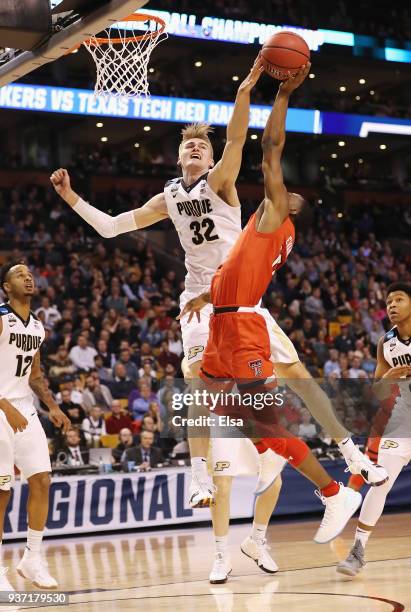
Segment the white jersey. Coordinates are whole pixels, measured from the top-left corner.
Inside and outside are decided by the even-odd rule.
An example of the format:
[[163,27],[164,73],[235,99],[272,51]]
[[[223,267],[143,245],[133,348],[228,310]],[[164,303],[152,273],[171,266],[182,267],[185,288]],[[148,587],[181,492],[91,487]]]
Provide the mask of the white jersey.
[[[396,326],[385,334],[383,341],[383,350],[384,358],[391,367],[404,366],[411,366],[411,339],[405,340],[400,337]],[[405,379],[398,384],[400,392],[396,402],[396,406],[400,405],[405,408],[408,408],[411,416],[411,379]]]
[[169,216],[177,230],[182,247],[185,252],[185,263],[187,271],[185,282],[186,291],[198,294],[199,288],[208,288],[211,284],[211,280],[216,270],[225,260],[230,250],[241,232],[241,208],[228,205],[209,186],[206,173],[190,186],[185,185],[183,178],[178,178],[168,181],[164,189],[164,193]]
[[32,394],[29,384],[32,362],[44,339],[45,334],[43,326],[36,316],[31,312],[26,322],[13,310],[9,304],[0,304],[0,315],[2,323],[2,331],[0,335],[0,353],[1,357],[0,378],[0,396],[10,400],[24,398]]

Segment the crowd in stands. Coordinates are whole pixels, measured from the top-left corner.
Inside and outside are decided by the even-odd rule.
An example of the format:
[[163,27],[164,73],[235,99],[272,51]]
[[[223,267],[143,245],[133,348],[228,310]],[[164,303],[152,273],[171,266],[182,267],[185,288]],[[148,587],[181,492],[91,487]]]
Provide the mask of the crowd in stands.
[[[178,298],[183,286],[171,263],[157,254],[147,239],[136,239],[130,248],[119,249],[116,242],[101,239],[66,206],[61,206],[53,192],[36,187],[21,187],[1,192],[0,237],[8,252],[6,258],[24,257],[34,273],[37,291],[31,307],[46,327],[46,336],[41,351],[44,370],[50,387],[62,409],[71,418],[72,428],[63,439],[50,422],[43,405],[39,409],[54,461],[66,460],[75,465],[87,464],[89,449],[105,444],[113,448],[113,460],[127,468],[128,462],[154,465],[165,461],[176,446],[184,449],[185,432],[174,427],[170,420],[172,395],[183,387],[180,366],[182,351],[181,333],[175,317],[179,313]],[[287,263],[274,277],[266,295],[266,304],[275,318],[293,341],[302,360],[315,377],[323,377],[330,396],[348,395],[342,408],[344,421],[359,432],[365,430],[369,417],[346,381],[355,381],[367,390],[375,369],[377,341],[388,327],[383,290],[393,281],[411,282],[410,250],[402,249],[394,252],[389,240],[396,232],[391,209],[386,210],[386,221],[377,225],[369,211],[358,207],[338,216],[335,208],[311,207],[312,225],[297,233],[296,245]],[[283,416],[299,435],[309,437],[319,433],[306,415],[304,406],[289,400]]]
[[[257,3],[251,4],[245,0],[205,0],[194,9],[189,0],[180,0],[178,11],[182,13],[195,14],[201,16],[215,16],[266,23],[284,24],[316,29],[321,28],[348,31],[380,37],[391,37],[395,39],[411,40],[411,9],[405,4],[390,4],[386,2],[374,3],[371,12],[369,2],[362,0],[355,2],[340,0],[331,4],[325,0],[318,0],[314,3],[307,0],[261,0]],[[171,12],[176,11],[176,4],[171,0],[156,0],[152,8]]]
[[[293,108],[319,109],[325,111],[406,118],[410,116],[410,105],[408,97],[397,89],[394,94],[389,91],[380,91],[378,84],[371,90],[340,92],[330,88],[319,88],[316,81],[307,80],[305,84],[294,92],[290,105]],[[235,98],[238,84],[229,77],[224,81],[218,80],[200,79],[201,75],[197,73],[193,75],[191,70],[185,71],[190,76],[184,76],[184,71],[177,82],[169,72],[157,69],[149,78],[151,94],[155,95],[225,101],[232,102]],[[252,98],[253,104],[272,105],[276,90],[271,79],[265,78],[260,81],[258,87],[253,91]],[[238,73],[244,77],[248,66],[244,66]],[[384,77],[380,76],[383,86],[388,87],[384,82]],[[362,94],[357,97],[357,93]]]

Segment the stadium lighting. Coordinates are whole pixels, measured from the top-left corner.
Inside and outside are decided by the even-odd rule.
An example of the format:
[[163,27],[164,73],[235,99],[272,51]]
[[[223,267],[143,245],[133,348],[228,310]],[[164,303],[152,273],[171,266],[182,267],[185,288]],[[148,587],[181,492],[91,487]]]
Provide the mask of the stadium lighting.
[[346,86],[340,86],[339,89],[340,92],[345,92],[346,90]]
[[370,92],[370,96],[371,94],[372,96],[376,93],[375,92],[374,90],[370,90],[369,94]]
[[108,137],[104,136],[102,137],[101,138],[101,142],[106,142],[108,141]]
[[324,166],[320,166],[320,171],[323,172],[325,171],[325,167]]
[[341,141],[343,140],[339,141],[338,142],[338,146],[343,147],[344,147],[346,143],[344,142],[346,141]]
[[140,145],[137,141],[135,144],[134,142],[134,147],[137,148],[141,147],[140,146]]
[[359,84],[363,85],[364,83],[365,85],[366,81],[364,78],[360,78],[359,80]]
[[387,145],[385,144],[380,144],[379,148],[381,149],[379,150],[385,150],[387,149]]
[[344,167],[347,168],[349,168],[349,164],[347,161],[345,164],[344,162]]
[[359,95],[356,95],[355,98],[355,100],[359,101],[361,98]]
[[315,73],[310,73],[309,76],[310,79],[314,79],[316,77]]
[[239,77],[236,75],[235,74],[232,78],[232,80],[236,82],[237,81],[239,80]]
[[343,213],[341,212],[340,211],[337,215],[338,218],[342,218],[343,217]]
[[102,128],[104,126],[103,122],[97,122],[96,125],[97,128]]
[[363,161],[365,161],[361,158],[359,158],[358,161],[359,164],[363,164]]
[[337,153],[332,153],[331,156],[331,158],[336,159],[338,157]]
[[143,130],[147,132],[151,131],[151,127],[149,125],[145,125],[143,128]]
[[156,70],[152,67],[149,68],[149,73],[154,73],[155,71]]
[[197,68],[202,67],[203,63],[202,65],[202,61],[196,61],[194,64],[195,68],[196,66]]

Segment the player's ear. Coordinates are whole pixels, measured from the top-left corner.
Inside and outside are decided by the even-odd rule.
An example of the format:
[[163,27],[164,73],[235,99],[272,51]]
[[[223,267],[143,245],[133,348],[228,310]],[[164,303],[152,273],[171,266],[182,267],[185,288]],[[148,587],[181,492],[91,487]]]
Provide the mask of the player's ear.
[[215,163],[213,159],[210,161],[209,168],[210,169],[212,169],[214,167]]
[[177,166],[181,166],[181,163],[180,156],[177,161]]

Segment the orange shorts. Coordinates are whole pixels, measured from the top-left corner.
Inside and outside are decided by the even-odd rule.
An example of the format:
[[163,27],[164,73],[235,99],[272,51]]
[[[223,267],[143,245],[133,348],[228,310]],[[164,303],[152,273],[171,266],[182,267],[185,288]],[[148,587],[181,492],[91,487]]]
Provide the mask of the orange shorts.
[[274,368],[271,359],[270,339],[264,317],[255,312],[228,312],[217,314],[213,314],[210,320],[210,329],[208,342],[203,356],[200,377],[210,383],[215,378],[227,380],[246,385],[256,381],[263,381],[268,378],[272,378],[274,374]]

